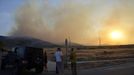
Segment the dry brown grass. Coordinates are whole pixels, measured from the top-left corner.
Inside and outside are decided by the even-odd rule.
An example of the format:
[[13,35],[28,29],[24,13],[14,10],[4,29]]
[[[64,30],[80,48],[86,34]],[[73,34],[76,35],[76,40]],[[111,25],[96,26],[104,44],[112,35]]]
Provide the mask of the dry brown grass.
[[[116,49],[112,48],[110,49],[83,49],[79,50],[75,49],[76,50],[77,58],[79,59],[83,59],[83,61],[86,60],[86,61],[89,60],[91,61],[92,59],[95,60],[102,60],[100,59],[106,60],[104,59],[108,60],[112,59],[127,58],[133,58],[134,56],[134,48],[114,48]],[[51,58],[53,58],[54,53],[56,50],[56,48],[47,48],[43,50],[46,50],[49,58],[51,61]],[[62,48],[62,49],[64,56],[66,52],[65,48]],[[68,52],[68,56],[70,54],[69,50]]]
[[[86,63],[81,63],[77,64],[77,68],[79,69],[83,69],[99,67],[112,65],[116,65],[128,62],[134,62],[134,61],[132,61],[134,58],[134,48],[110,48],[106,49],[105,47],[105,49],[101,49],[97,48],[98,49],[94,48],[96,49],[83,49],[79,50],[75,49],[76,51],[78,61],[90,61]],[[43,50],[46,50],[48,55],[48,59],[51,60],[53,59],[54,52],[56,51],[56,48],[47,48]],[[65,48],[62,48],[62,49],[64,56],[66,51]],[[68,50],[68,54],[69,56],[69,52]],[[128,59],[131,58],[133,59]]]

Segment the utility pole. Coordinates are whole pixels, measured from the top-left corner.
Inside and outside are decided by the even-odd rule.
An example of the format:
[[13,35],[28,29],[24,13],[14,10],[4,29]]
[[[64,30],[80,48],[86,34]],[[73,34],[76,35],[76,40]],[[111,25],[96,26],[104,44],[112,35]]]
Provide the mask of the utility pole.
[[101,37],[99,35],[99,46],[101,46]]
[[100,47],[101,45],[101,38],[100,31],[98,36],[100,37],[98,37],[99,45]]
[[66,37],[65,42],[66,51],[65,60],[65,66],[67,69],[67,65],[68,55],[68,39]]

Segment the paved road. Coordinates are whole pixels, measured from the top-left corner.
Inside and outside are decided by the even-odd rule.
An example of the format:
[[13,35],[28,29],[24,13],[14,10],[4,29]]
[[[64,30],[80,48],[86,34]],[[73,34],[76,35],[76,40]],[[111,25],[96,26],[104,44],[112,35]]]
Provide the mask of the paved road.
[[[134,75],[134,63],[128,63],[124,64],[116,66],[104,67],[92,69],[86,70],[78,70],[78,75]],[[55,71],[55,65],[54,67],[55,63],[53,62],[49,62],[48,66],[49,64],[48,68],[49,66],[49,72],[44,72],[41,74],[37,74],[40,75],[56,75],[54,69]],[[13,73],[14,72],[7,70],[9,71],[0,71],[0,75],[12,75]],[[66,70],[64,75],[70,75],[71,73],[71,72]],[[38,75],[34,73],[29,73],[31,74],[27,74],[30,75]]]
[[106,67],[93,69],[87,70],[79,71],[79,74],[77,75],[134,75],[134,63],[126,63],[128,64],[124,64],[116,66]]
[[[78,70],[78,75],[134,75],[134,63],[128,63],[124,64],[115,66],[104,67],[92,69],[84,70]],[[45,72],[42,74],[40,75],[55,75],[55,72],[53,71],[46,73]],[[69,75],[72,73],[69,71],[65,71],[65,74],[63,75]]]

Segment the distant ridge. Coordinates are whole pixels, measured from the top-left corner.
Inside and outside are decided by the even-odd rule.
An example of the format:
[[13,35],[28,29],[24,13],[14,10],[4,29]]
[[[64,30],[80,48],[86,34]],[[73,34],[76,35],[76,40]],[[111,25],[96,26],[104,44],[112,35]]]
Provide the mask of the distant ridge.
[[49,47],[54,47],[58,46],[58,45],[45,41],[33,38],[29,37],[21,37],[7,36],[0,36],[0,42],[3,42],[6,46],[10,47],[15,46],[24,46],[37,47],[42,47],[40,48]]
[[80,46],[78,47],[77,45],[77,49],[110,49],[123,48],[134,48],[134,44],[129,44],[127,45],[109,45],[97,46]]
[[[54,44],[47,41],[40,40],[35,38],[27,37],[23,37],[9,36],[0,36],[0,42],[1,42],[5,43],[3,44],[9,47],[18,46],[24,46],[39,47],[43,48],[50,47],[65,47],[65,44],[64,43],[60,44]],[[95,46],[90,46],[92,45],[87,46],[80,44],[72,42],[68,43],[69,45],[69,47],[74,47],[80,49],[99,49],[97,48],[101,49],[100,48],[104,49],[107,48],[105,49],[110,48],[134,48],[134,44],[122,45],[109,45]]]

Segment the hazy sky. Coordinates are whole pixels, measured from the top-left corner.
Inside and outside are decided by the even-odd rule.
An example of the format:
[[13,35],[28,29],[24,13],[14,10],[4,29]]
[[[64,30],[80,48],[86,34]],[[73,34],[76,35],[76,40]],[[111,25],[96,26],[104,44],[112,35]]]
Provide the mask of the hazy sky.
[[8,34],[12,29],[13,24],[14,26],[14,14],[16,10],[18,7],[19,6],[24,3],[23,2],[22,0],[0,0],[0,35],[8,35]]
[[4,35],[23,36],[27,36],[36,38],[56,43],[60,43],[63,42],[65,38],[69,38],[74,42],[89,45],[98,45],[99,41],[99,39],[101,40],[101,44],[133,44],[134,42],[134,33],[133,35],[134,29],[134,13],[134,0],[0,0],[0,35]]

